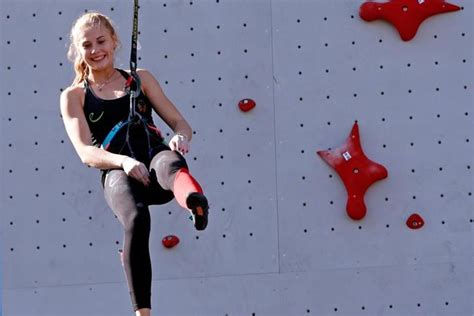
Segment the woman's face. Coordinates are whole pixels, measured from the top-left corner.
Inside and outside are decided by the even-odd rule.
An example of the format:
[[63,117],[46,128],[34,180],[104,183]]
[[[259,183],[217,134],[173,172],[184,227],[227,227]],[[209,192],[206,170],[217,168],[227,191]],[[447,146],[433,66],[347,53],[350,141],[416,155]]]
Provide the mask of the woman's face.
[[79,32],[77,40],[77,46],[83,59],[90,69],[98,71],[113,67],[115,50],[117,43],[107,28],[98,26],[94,26],[92,27],[86,27]]

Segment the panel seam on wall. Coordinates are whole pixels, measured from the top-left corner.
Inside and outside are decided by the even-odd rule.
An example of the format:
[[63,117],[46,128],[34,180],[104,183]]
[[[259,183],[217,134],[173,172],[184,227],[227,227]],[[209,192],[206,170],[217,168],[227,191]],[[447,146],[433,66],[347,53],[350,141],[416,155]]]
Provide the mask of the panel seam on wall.
[[273,22],[273,0],[270,0],[270,32],[271,54],[271,62],[272,84],[272,101],[273,105],[274,135],[274,148],[275,156],[274,154],[275,164],[275,195],[276,217],[277,246],[277,255],[278,273],[280,273],[280,250],[279,217],[279,202],[278,198],[279,194],[278,177],[278,171],[277,146],[277,123],[276,114],[275,91],[275,84],[274,57],[274,52],[273,31],[274,27]]

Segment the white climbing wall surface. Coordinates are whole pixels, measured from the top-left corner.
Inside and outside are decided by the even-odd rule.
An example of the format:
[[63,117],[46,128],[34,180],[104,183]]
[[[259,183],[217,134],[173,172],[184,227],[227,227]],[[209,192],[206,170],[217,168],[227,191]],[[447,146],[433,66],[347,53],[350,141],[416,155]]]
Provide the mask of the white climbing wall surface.
[[[365,22],[358,15],[361,0],[140,0],[139,67],[148,69],[157,77],[168,97],[177,105],[196,131],[187,160],[194,175],[202,184],[211,204],[209,227],[203,232],[196,232],[186,214],[174,201],[164,206],[151,206],[152,217],[153,315],[254,316],[311,315],[473,315],[473,118],[473,35],[474,1],[451,0],[463,10],[434,16],[423,23],[412,41],[402,41],[395,28],[384,21]],[[128,69],[132,20],[133,1],[0,0],[1,228],[2,305],[4,316],[124,316],[133,314],[118,252],[122,245],[122,229],[103,198],[98,171],[82,165],[65,133],[59,110],[59,95],[73,80],[73,69],[66,57],[69,31],[75,19],[86,10],[97,10],[113,18],[122,40],[116,66]],[[389,177],[371,186],[365,196],[367,215],[355,222],[346,213],[347,193],[339,176],[315,152],[341,146],[357,120],[362,147],[369,158],[387,167]],[[419,213],[426,223],[420,230],[409,229],[405,222],[412,213]],[[160,240],[169,233],[178,236],[182,242],[174,249],[164,249]],[[253,98],[257,106],[245,114],[238,109],[239,100]],[[157,118],[158,125],[170,135],[170,130]]]

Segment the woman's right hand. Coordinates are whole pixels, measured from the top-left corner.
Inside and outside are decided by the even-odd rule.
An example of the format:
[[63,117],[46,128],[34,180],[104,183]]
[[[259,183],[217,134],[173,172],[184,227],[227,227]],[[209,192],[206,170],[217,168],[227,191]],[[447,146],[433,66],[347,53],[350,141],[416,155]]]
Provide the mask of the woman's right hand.
[[150,185],[149,173],[148,169],[146,167],[143,163],[132,158],[127,156],[128,157],[125,157],[121,164],[122,167],[126,174],[131,177],[139,181],[145,185],[146,186]]

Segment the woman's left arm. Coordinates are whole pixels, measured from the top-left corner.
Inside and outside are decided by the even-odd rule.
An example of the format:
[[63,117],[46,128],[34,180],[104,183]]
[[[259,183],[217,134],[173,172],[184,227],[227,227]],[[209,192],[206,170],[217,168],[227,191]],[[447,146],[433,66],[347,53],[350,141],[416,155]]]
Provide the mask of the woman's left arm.
[[143,91],[152,104],[155,111],[176,134],[179,134],[184,136],[189,143],[192,137],[192,129],[188,123],[173,103],[167,98],[158,82],[155,78],[149,71],[142,69],[137,71],[140,77]]

